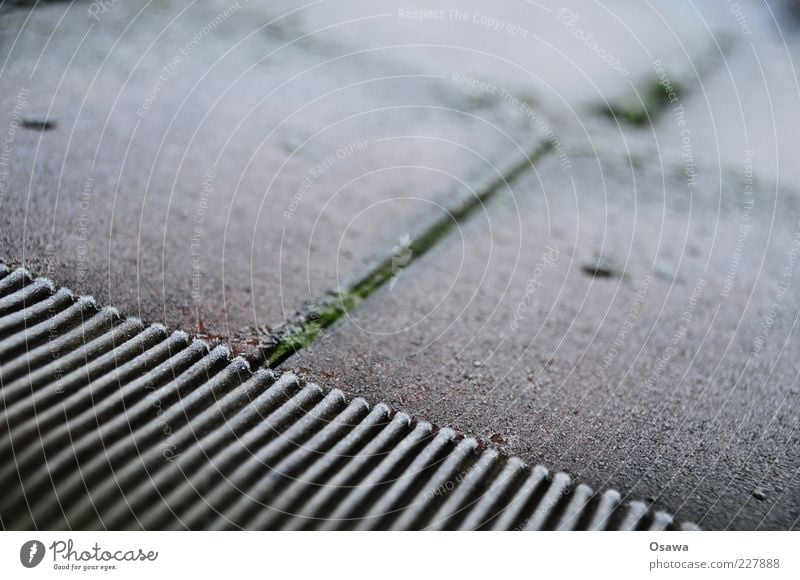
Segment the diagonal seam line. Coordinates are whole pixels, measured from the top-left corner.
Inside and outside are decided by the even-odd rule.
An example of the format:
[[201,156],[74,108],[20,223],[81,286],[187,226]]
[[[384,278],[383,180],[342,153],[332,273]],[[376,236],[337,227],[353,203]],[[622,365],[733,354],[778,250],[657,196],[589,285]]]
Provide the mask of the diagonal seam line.
[[[303,313],[295,320],[285,323],[271,331],[269,345],[259,353],[265,367],[274,369],[298,352],[308,347],[322,337],[327,329],[366,300],[394,276],[394,255],[387,255],[375,266],[341,290],[330,292],[317,302],[321,307]],[[513,165],[484,187],[482,191],[448,212],[412,240],[409,244],[410,256],[404,268],[420,259],[430,250],[435,247],[456,227],[465,221],[504,188],[508,186],[526,170],[554,148],[550,140],[538,142],[532,152]]]

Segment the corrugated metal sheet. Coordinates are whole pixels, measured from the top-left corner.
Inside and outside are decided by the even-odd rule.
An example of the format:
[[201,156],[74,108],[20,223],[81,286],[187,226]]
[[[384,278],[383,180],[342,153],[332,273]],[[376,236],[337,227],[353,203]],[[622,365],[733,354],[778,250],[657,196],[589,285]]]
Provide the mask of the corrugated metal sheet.
[[340,390],[327,390],[288,374],[276,378],[270,370],[252,371],[247,361],[218,346],[124,316],[112,308],[100,308],[90,297],[79,297],[25,271],[0,265],[0,466],[0,516],[4,529],[427,529],[674,529],[676,525],[667,513],[653,513],[644,502],[625,502],[614,489],[598,493],[560,473],[553,474],[446,428],[440,429],[379,404],[372,406],[362,399],[348,400]]

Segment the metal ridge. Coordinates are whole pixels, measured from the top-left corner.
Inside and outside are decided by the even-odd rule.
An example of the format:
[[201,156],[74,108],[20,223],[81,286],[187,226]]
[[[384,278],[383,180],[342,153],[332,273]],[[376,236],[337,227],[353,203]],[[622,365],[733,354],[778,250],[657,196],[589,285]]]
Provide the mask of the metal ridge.
[[652,511],[645,502],[625,501],[615,489],[597,492],[567,476],[507,455],[483,442],[359,398],[350,400],[339,389],[327,390],[291,374],[256,368],[225,346],[214,346],[180,331],[170,332],[162,324],[149,325],[61,288],[22,269],[12,269],[0,263],[0,490],[0,527],[7,529],[317,529],[638,530],[697,529],[692,523],[677,524],[669,514]]

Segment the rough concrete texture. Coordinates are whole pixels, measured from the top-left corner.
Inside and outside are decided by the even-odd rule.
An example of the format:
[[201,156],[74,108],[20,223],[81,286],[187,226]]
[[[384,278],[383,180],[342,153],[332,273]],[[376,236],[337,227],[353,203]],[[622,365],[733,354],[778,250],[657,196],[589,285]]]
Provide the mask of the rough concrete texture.
[[300,29],[314,32],[315,37],[343,41],[358,49],[377,49],[391,45],[436,47],[444,45],[455,49],[420,61],[412,51],[403,53],[403,58],[424,70],[437,72],[444,68],[500,86],[515,94],[534,94],[543,103],[558,103],[572,107],[592,106],[627,94],[652,72],[652,62],[657,59],[673,69],[691,69],[700,54],[737,29],[737,24],[727,7],[712,3],[699,3],[683,0],[655,5],[635,4],[621,0],[598,3],[588,0],[569,2],[529,2],[525,0],[491,3],[479,0],[464,0],[451,4],[432,4],[428,2],[397,3],[392,0],[355,0],[310,3],[295,0],[264,8],[274,15],[284,15]]
[[[708,528],[791,528],[800,517],[797,477],[797,218],[794,118],[800,94],[792,60],[797,53],[796,26],[784,2],[634,4],[627,2],[532,3],[521,0],[501,3],[459,2],[459,7],[399,6],[392,2],[242,3],[117,3],[92,19],[89,3],[49,3],[31,12],[6,7],[0,25],[0,92],[10,171],[2,180],[0,254],[129,313],[250,345],[259,343],[257,328],[278,325],[298,309],[384,259],[545,140],[554,150],[418,261],[400,252],[397,275],[319,342],[283,365],[329,386],[391,404],[489,440],[529,460],[569,471],[596,489],[611,485]],[[669,103],[652,90],[665,78],[674,84],[676,101]]]
[[[370,54],[298,33],[288,18],[272,21],[257,4],[204,3],[190,6],[172,3],[120,3],[92,18],[89,3],[49,4],[32,10],[8,10],[0,28],[4,59],[0,87],[5,124],[12,137],[8,155],[9,174],[4,181],[2,245],[5,257],[146,319],[197,331],[258,342],[252,327],[272,327],[295,313],[305,302],[366,269],[373,258],[387,254],[403,234],[438,218],[445,207],[466,197],[534,147],[540,137],[531,117],[497,99],[478,108],[450,78],[428,74],[394,57],[395,48]],[[22,120],[53,120],[51,130],[21,127]],[[417,49],[419,61],[436,53]]]
[[4,228],[5,258],[60,277],[67,284],[150,319],[256,345],[258,332],[289,319],[302,305],[364,270],[416,228],[425,226],[454,201],[469,194],[525,153],[555,129],[554,147],[575,147],[587,139],[595,150],[631,146],[642,154],[644,138],[627,135],[598,116],[596,108],[648,91],[657,58],[668,71],[688,76],[738,33],[740,24],[727,7],[675,3],[658,9],[581,1],[569,7],[514,2],[490,7],[472,1],[428,13],[421,7],[398,8],[392,3],[240,4],[220,2],[200,5],[124,3],[102,8],[90,3],[40,5],[35,11],[7,8],[0,31],[4,54],[0,95],[10,131],[16,114],[35,122],[49,117],[56,124],[49,131],[15,130],[4,191],[9,227]]
[[[449,44],[460,51],[439,55],[450,60],[432,59],[416,63],[438,71],[444,65],[459,75],[480,81],[536,104],[536,111],[556,134],[560,145],[574,153],[625,152],[647,163],[691,161],[722,171],[742,169],[746,151],[753,150],[759,174],[783,183],[800,184],[800,174],[793,159],[798,137],[791,120],[800,106],[800,83],[795,72],[800,34],[800,20],[795,1],[677,2],[654,5],[583,1],[564,3],[507,2],[488,7],[481,1],[459,3],[459,8],[399,7],[390,0],[380,2],[317,3],[291,14],[305,31],[335,23],[324,34],[343,36],[358,48],[398,44]],[[615,121],[602,113],[609,107],[644,116],[641,125],[633,127],[622,113]],[[653,98],[652,90],[660,81],[675,90],[674,102]],[[475,99],[487,98],[487,89],[469,88]]]
[[798,340],[796,335],[800,236],[797,195],[736,174],[728,175],[723,188],[690,185],[678,166],[672,174],[630,165],[627,158],[571,158],[567,169],[553,156],[463,226],[461,232],[406,269],[328,336],[284,365],[326,383],[383,400],[435,422],[447,423],[501,445],[512,452],[576,474],[596,485],[610,485],[676,510],[677,516],[710,528],[787,528],[798,525],[800,502],[797,485]]
[[[787,14],[784,2],[771,2],[767,7],[759,0],[730,3],[681,1],[655,4],[630,3],[623,0],[598,3],[590,0],[565,3],[518,0],[489,4],[481,0],[462,0],[455,5],[401,4],[388,0],[350,0],[343,2],[293,2],[265,8],[276,16],[282,15],[300,30],[322,40],[346,44],[356,50],[384,51],[387,46],[398,48],[396,57],[431,74],[444,74],[455,80],[477,105],[501,102],[533,105],[538,118],[538,130],[551,134],[553,146],[575,153],[623,152],[649,163],[681,160],[685,125],[692,131],[692,159],[705,164],[720,163],[740,169],[743,155],[738,143],[748,135],[764,143],[775,136],[775,123],[755,123],[745,136],[736,124],[723,128],[727,135],[736,135],[738,145],[712,143],[715,128],[709,116],[722,126],[728,118],[730,83],[719,88],[714,106],[708,104],[705,83],[732,68],[749,66],[751,60],[740,58],[741,53],[759,54],[768,50],[772,72],[754,84],[745,69],[735,79],[739,93],[748,93],[751,105],[760,107],[760,120],[770,108],[769,94],[781,87],[780,118],[792,114],[799,104],[790,56],[778,54],[776,24]],[[652,93],[661,81],[675,89],[678,100],[670,104]],[[793,138],[788,130],[778,137],[784,151],[792,151]],[[679,126],[673,110],[682,104],[687,124]],[[640,126],[630,126],[624,113],[643,116]],[[621,110],[617,119],[607,117],[609,107]],[[419,46],[431,58],[419,58]],[[760,153],[767,159],[775,148]]]
[[[800,168],[795,161],[800,139],[796,125],[788,121],[800,111],[800,88],[796,68],[800,53],[800,22],[796,15],[797,2],[774,2],[767,4],[743,4],[733,11],[740,28],[730,37],[724,54],[717,54],[714,65],[698,78],[694,79],[681,100],[692,153],[703,164],[717,163],[724,169],[741,170],[748,156],[759,174],[797,188],[800,184]],[[682,134],[677,125],[675,111],[670,110],[659,119],[655,129],[662,151],[678,153],[685,144],[686,132]],[[795,16],[789,9],[793,3],[795,7]]]

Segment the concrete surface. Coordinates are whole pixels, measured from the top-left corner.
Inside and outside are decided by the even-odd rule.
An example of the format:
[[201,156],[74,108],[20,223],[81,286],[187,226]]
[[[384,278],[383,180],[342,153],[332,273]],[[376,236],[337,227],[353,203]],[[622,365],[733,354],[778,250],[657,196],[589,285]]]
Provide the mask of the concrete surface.
[[800,241],[797,195],[759,183],[750,186],[743,175],[729,175],[721,197],[715,188],[689,188],[678,167],[673,175],[628,164],[628,159],[573,158],[568,170],[552,155],[508,194],[496,199],[438,248],[400,272],[393,287],[385,287],[321,341],[287,361],[285,367],[354,393],[375,397],[434,422],[454,425],[523,456],[654,501],[659,510],[668,505],[680,517],[710,528],[784,528],[796,526],[800,508],[797,484],[798,318],[797,258]]
[[[397,257],[397,275],[318,342],[282,366],[344,392],[388,403],[486,439],[530,461],[569,471],[596,488],[613,486],[708,528],[791,528],[800,517],[797,477],[797,299],[798,187],[796,117],[800,96],[793,58],[797,53],[797,24],[786,2],[595,3],[459,2],[458,7],[398,6],[394,2],[226,3],[117,3],[93,14],[91,2],[48,3],[33,10],[5,6],[0,21],[0,92],[8,174],[0,174],[0,256],[145,319],[233,341],[239,350],[259,345],[265,333],[388,257]],[[404,246],[543,142],[552,148],[545,161],[529,169],[418,260]],[[665,101],[658,80],[675,89]]]
[[[723,55],[717,54],[714,64],[695,80],[681,101],[685,111],[685,125],[691,129],[690,139],[693,153],[699,163],[720,165],[722,170],[741,170],[748,152],[752,152],[752,161],[759,175],[796,188],[800,185],[800,168],[795,161],[800,139],[795,125],[789,121],[800,109],[800,84],[796,71],[800,56],[800,19],[786,8],[797,2],[744,3],[734,12],[740,27],[730,38]],[[663,152],[679,152],[684,138],[676,125],[675,114],[670,110],[657,122],[655,130]]]
[[42,278],[33,280],[24,269],[10,270],[0,262],[0,489],[0,526],[3,530],[308,529],[589,530],[651,530],[696,529],[690,522],[676,522],[667,512],[654,512],[642,501],[622,502],[620,493],[612,489],[597,492],[562,473],[552,473],[445,428],[440,429],[385,406],[305,383],[293,374],[253,368],[225,347],[213,348],[181,331],[169,333],[160,323],[149,327],[110,308],[101,309]]
[[[13,136],[8,155],[9,174],[4,183],[2,246],[5,257],[148,320],[254,344],[259,330],[279,324],[307,302],[367,267],[370,260],[391,250],[401,235],[438,217],[447,205],[465,197],[528,152],[541,139],[531,117],[497,99],[478,108],[452,79],[422,71],[393,57],[394,50],[366,53],[298,34],[287,19],[271,20],[257,4],[120,3],[93,19],[88,13],[92,3],[47,4],[32,11],[8,10],[2,24],[3,67],[1,97],[6,123]],[[18,128],[20,118],[53,120],[55,127],[47,131]]]

